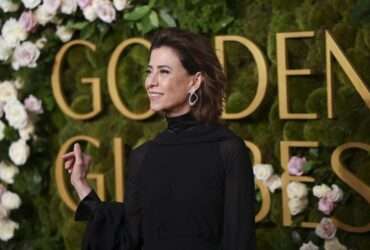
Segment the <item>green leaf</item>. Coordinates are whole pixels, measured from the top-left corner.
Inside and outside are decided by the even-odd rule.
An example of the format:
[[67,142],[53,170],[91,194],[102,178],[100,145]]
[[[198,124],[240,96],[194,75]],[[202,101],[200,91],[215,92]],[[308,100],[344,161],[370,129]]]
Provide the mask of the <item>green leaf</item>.
[[95,32],[96,28],[95,24],[92,23],[90,24],[81,31],[80,35],[81,39],[87,39],[91,37]]
[[76,22],[69,21],[66,25],[67,28],[70,29],[81,30],[85,28],[85,27],[89,25],[89,22],[86,21]]
[[317,158],[319,154],[319,152],[318,148],[313,148],[309,149],[309,155],[315,158]]
[[162,10],[160,10],[159,14],[161,19],[168,25],[166,26],[172,27],[176,27],[176,23],[172,16],[169,15],[166,11]]
[[139,6],[135,8],[132,12],[126,13],[124,15],[124,19],[130,21],[136,21],[142,18],[146,15],[148,14],[151,9],[152,8],[148,5],[144,5],[146,6]]
[[218,32],[229,25],[234,19],[234,18],[229,16],[229,17],[224,18],[219,21],[213,26],[213,30],[214,32]]
[[14,141],[18,139],[18,137],[17,130],[16,130],[13,128],[9,126],[6,126],[4,130],[4,135],[6,139],[10,141]]
[[159,26],[159,20],[158,15],[155,11],[151,11],[149,18],[152,26],[157,27]]
[[304,164],[303,169],[304,173],[308,173],[309,172],[314,168],[315,164],[315,162],[313,161],[308,161]]

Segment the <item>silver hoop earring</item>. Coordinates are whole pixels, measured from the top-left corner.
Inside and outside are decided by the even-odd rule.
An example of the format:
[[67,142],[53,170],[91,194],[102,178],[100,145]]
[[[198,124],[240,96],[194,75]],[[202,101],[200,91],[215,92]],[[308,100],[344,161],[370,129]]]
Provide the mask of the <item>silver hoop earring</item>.
[[194,92],[190,93],[188,100],[188,102],[190,106],[194,106],[198,100],[199,99],[198,95]]

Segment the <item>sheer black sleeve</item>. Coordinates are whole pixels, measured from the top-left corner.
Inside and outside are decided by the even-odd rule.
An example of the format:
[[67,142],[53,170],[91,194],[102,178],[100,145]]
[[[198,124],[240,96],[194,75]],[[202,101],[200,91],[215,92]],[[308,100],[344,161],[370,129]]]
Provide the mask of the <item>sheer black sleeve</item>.
[[75,221],[87,221],[87,225],[84,236],[82,246],[82,250],[140,250],[143,244],[141,231],[142,215],[142,211],[140,199],[140,194],[138,186],[138,172],[147,148],[144,144],[131,152],[127,163],[128,175],[125,184],[125,199],[123,203],[117,202],[102,202],[93,190],[79,203],[75,215]]
[[248,150],[242,139],[236,136],[235,139],[230,139],[221,143],[221,152],[224,161],[225,179],[224,213],[223,237],[222,242],[222,250],[256,250],[255,219],[255,193],[254,176]]

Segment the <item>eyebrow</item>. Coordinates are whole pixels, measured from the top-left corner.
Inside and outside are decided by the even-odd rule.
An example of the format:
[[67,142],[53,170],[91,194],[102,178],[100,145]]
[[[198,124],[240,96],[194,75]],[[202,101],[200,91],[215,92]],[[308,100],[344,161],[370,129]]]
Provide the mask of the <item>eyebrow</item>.
[[[162,69],[160,68],[165,68],[172,69],[170,66],[166,65],[158,65],[157,68]],[[147,68],[154,68],[150,65],[148,65]]]

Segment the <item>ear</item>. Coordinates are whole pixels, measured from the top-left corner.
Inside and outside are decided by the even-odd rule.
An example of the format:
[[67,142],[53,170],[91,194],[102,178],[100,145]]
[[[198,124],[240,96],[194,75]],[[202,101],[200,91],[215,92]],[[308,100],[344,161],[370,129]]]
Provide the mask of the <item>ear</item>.
[[194,92],[199,89],[204,79],[203,74],[200,72],[195,72],[197,73],[192,76],[192,79],[189,92]]

